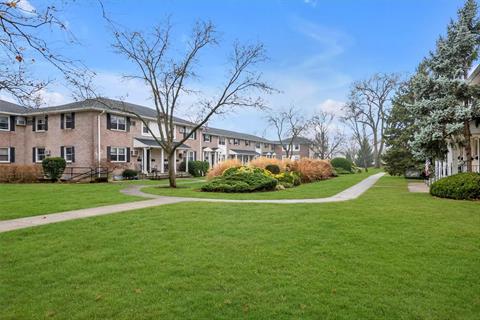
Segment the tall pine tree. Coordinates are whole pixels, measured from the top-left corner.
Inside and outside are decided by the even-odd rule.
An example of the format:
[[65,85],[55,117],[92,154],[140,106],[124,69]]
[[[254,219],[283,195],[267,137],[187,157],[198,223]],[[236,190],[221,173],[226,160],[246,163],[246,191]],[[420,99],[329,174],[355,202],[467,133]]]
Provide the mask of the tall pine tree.
[[437,42],[436,49],[422,64],[423,70],[415,75],[412,80],[412,88],[414,96],[414,103],[409,106],[409,111],[416,116],[415,126],[419,128],[410,144],[415,155],[418,159],[437,158],[443,159],[447,151],[447,140],[460,142],[465,146],[467,161],[467,171],[471,171],[471,141],[470,123],[478,113],[478,109],[476,101],[478,97],[478,89],[468,84],[468,73],[477,57],[480,43],[480,25],[477,16],[477,5],[475,0],[467,0],[463,8],[458,11],[457,20],[449,23],[446,37],[440,37]]

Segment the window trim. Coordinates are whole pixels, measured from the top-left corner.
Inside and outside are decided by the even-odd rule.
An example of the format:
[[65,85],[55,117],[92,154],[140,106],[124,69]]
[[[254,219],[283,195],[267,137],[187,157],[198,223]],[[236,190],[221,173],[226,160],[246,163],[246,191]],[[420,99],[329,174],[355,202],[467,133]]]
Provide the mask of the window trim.
[[[127,130],[127,118],[128,117],[119,115],[111,114],[110,117],[110,130],[115,131],[126,132]],[[123,129],[118,129],[119,123],[118,119],[123,118],[124,120],[124,124],[125,128]],[[115,117],[117,120],[115,123],[113,120]],[[114,124],[115,124],[117,128],[114,128]]]
[[[42,163],[43,160],[47,158],[47,151],[45,147],[35,147],[35,163]],[[43,149],[44,151],[44,158],[41,160],[40,161],[38,157],[39,153],[39,149]]]
[[[149,130],[148,131],[148,126],[146,126],[142,121],[142,135],[152,136],[151,135],[151,134]],[[145,129],[147,129],[147,132],[145,132]]]
[[11,129],[10,116],[6,115],[0,115],[0,117],[3,117],[1,118],[5,117],[7,120],[7,129],[1,129],[0,127],[0,131],[11,131]]
[[[209,134],[203,134],[203,141],[206,142],[212,142],[212,136]],[[208,138],[208,139],[206,138],[207,136]]]
[[7,160],[5,161],[0,160],[0,163],[10,163],[11,161],[11,148],[9,147],[0,147],[0,149],[7,149]]
[[[74,153],[74,146],[64,146],[63,149],[64,147],[63,151],[64,153],[63,157],[67,164],[68,163],[73,163]],[[68,148],[72,149],[72,151],[70,155],[71,155],[71,160],[68,160],[67,157],[67,150]]]
[[[47,119],[44,115],[43,117],[39,116],[41,117],[35,117],[35,132],[45,132],[47,131],[46,129],[46,125]],[[44,129],[40,130],[38,127],[38,121],[43,119],[44,123],[43,122]]]
[[[110,147],[110,153],[109,157],[111,162],[114,163],[126,163],[127,161],[127,147]],[[124,155],[125,159],[123,160],[118,160],[119,154],[118,151],[121,149],[125,150],[124,151]],[[113,156],[113,152],[114,148],[117,152],[116,153],[116,158],[117,160],[113,160],[112,154]]]
[[[66,129],[71,129],[69,130],[73,129],[74,119],[73,113],[71,112],[67,112],[69,113],[64,113],[63,120],[63,128]],[[70,115],[71,119],[71,121],[70,122],[72,127],[68,127],[67,124],[67,115]]]
[[226,145],[226,138],[224,137],[219,137],[219,140],[218,144],[221,145]]

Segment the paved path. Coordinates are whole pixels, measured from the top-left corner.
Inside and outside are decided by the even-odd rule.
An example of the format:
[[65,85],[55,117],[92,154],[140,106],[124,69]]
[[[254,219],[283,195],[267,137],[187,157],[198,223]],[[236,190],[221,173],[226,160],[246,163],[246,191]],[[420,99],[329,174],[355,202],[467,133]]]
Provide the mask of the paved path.
[[190,198],[158,196],[144,193],[139,189],[146,186],[133,185],[121,192],[126,194],[150,198],[149,200],[126,203],[64,212],[52,214],[1,221],[0,222],[0,233],[20,229],[64,221],[116,213],[168,204],[184,202],[225,202],[248,203],[276,203],[280,204],[295,203],[316,203],[337,202],[355,199],[357,198],[376,183],[385,173],[378,173],[367,178],[353,186],[333,196],[325,198],[309,199],[262,200],[238,200],[216,199]]

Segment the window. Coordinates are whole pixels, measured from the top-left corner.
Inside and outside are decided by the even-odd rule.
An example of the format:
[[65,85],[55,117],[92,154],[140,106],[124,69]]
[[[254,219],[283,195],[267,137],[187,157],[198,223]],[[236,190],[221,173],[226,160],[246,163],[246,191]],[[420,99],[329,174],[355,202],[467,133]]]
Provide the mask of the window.
[[149,126],[146,126],[143,122],[142,125],[142,133],[145,134],[149,135],[150,133],[148,127]]
[[42,162],[46,157],[46,149],[42,147],[38,148],[35,148],[35,162]]
[[238,139],[233,139],[233,144],[235,145],[239,145],[240,144],[240,140]]
[[3,131],[10,131],[10,117],[8,116],[2,116],[4,115],[0,116],[0,130]]
[[203,140],[206,142],[211,142],[211,136],[208,134],[203,134]]
[[63,147],[63,157],[67,163],[71,163],[74,162],[74,152],[75,154],[74,147],[72,146],[66,146],[68,147]]
[[[196,136],[196,131],[194,131],[190,137],[189,138],[189,139],[194,140],[196,140],[197,134]],[[186,134],[188,134],[187,132]]]
[[74,127],[74,114],[72,113],[66,113],[62,115],[63,126],[60,128],[73,129]]
[[45,117],[37,117],[35,120],[35,125],[36,131],[42,132],[47,130],[47,118]]
[[110,151],[110,158],[112,162],[126,162],[126,155],[127,151],[126,148],[124,148],[112,147]]
[[17,116],[16,119],[16,125],[21,126],[26,126],[27,122],[25,117],[21,116]]
[[225,137],[219,137],[219,145],[225,145],[226,141]]
[[264,143],[264,147],[267,148],[269,147],[269,144],[268,143]]
[[10,162],[10,148],[0,148],[0,163],[6,163]]
[[229,139],[228,142],[229,140],[229,144],[233,144],[233,139]]
[[126,117],[122,116],[112,115],[110,117],[110,126],[112,130],[122,131],[126,131]]
[[299,144],[295,144],[293,148],[295,152],[296,151],[299,151],[300,149],[300,145]]
[[258,148],[262,147],[260,146],[262,145],[258,142],[257,141],[255,147]]
[[196,159],[196,151],[192,151],[188,152],[188,161],[195,161]]
[[[190,133],[191,129],[192,128],[188,128],[184,126],[185,127],[180,128],[180,133],[182,133],[184,138]],[[194,131],[189,137],[188,139],[195,140],[196,140],[196,131]]]
[[245,146],[250,146],[250,141],[249,140],[245,140]]

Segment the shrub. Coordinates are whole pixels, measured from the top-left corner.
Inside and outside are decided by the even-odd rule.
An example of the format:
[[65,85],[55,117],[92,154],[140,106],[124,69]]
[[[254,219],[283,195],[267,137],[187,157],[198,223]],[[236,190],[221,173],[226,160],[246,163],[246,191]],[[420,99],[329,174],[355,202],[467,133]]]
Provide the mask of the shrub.
[[129,169],[125,169],[122,173],[122,177],[125,179],[130,180],[134,179],[138,176],[138,172],[135,170]]
[[285,172],[273,176],[276,178],[279,184],[284,186],[284,188],[290,188],[294,186],[297,186],[301,184],[301,180],[299,176],[296,172]]
[[[352,173],[352,163],[348,160],[346,158],[338,157],[331,160],[331,165],[336,169],[337,173],[341,173],[343,172],[348,173]],[[341,169],[343,170],[338,170]]]
[[48,178],[53,182],[54,182],[58,181],[61,176],[62,176],[66,166],[66,160],[60,157],[52,157],[50,158],[45,158],[42,162],[43,171]]
[[278,165],[274,164],[269,164],[264,168],[268,171],[273,174],[279,174],[280,172],[280,167]]
[[208,171],[207,178],[209,180],[213,179],[215,177],[221,176],[226,169],[233,167],[238,167],[242,166],[241,162],[237,159],[229,159],[216,164]]
[[259,157],[249,162],[249,166],[250,166],[262,169],[266,169],[268,165],[277,165],[279,168],[281,173],[287,170],[287,167],[290,162],[291,164],[291,160],[289,159],[280,160],[275,158]]
[[244,167],[232,167],[225,170],[222,176],[217,176],[202,186],[200,190],[207,192],[228,192],[226,193],[235,192],[245,192],[266,191],[275,190],[278,181],[261,169],[248,167],[242,166]]
[[30,183],[37,182],[39,178],[43,176],[42,168],[38,165],[14,165],[9,164],[5,165],[0,165],[0,183]]
[[[209,163],[206,161],[188,161],[188,173],[192,175],[194,177],[199,177],[204,176],[207,174],[209,167]],[[180,164],[179,170],[181,171],[185,171],[186,169],[186,163],[185,161]]]
[[461,173],[441,179],[435,182],[431,185],[430,190],[431,195],[443,198],[461,199],[472,200],[476,199],[480,199],[480,173]]
[[326,179],[332,176],[333,172],[333,168],[329,161],[306,158],[301,159],[293,162],[289,165],[290,170],[298,174],[302,182],[311,182],[319,180]]

